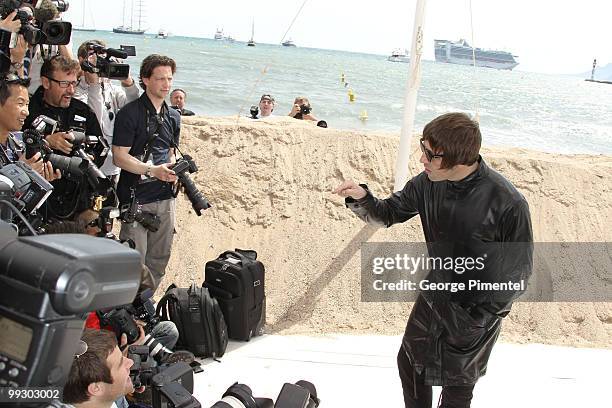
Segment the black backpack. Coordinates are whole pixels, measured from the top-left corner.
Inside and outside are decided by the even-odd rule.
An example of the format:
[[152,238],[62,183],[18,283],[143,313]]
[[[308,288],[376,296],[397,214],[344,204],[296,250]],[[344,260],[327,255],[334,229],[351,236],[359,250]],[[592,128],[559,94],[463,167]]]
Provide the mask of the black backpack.
[[228,342],[228,330],[221,310],[217,301],[211,297],[207,289],[192,283],[190,288],[179,288],[173,284],[169,286],[165,294],[158,303],[156,311],[162,320],[169,320],[175,323],[179,332],[179,339],[175,348],[189,350],[197,357],[211,357],[216,358],[224,355]]
[[221,254],[217,259],[207,262],[205,266],[205,280],[203,284],[218,301],[228,326],[228,334],[231,339],[247,341],[252,337],[262,334],[265,321],[265,269],[263,264],[257,260],[257,253],[252,250],[243,250],[237,249],[233,251],[227,251]]

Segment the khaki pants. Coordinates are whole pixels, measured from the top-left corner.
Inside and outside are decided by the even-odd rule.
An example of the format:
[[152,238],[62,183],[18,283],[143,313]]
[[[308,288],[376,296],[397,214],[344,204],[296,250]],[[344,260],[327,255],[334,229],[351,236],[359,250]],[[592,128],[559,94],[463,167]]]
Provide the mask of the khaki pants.
[[141,255],[142,262],[149,268],[155,280],[155,285],[158,286],[161,280],[164,275],[170,256],[174,233],[175,215],[175,198],[154,202],[142,205],[142,211],[156,214],[160,219],[160,225],[158,231],[152,232],[143,227],[139,222],[127,223],[122,223],[120,234],[120,240],[132,239],[136,245],[136,249]]

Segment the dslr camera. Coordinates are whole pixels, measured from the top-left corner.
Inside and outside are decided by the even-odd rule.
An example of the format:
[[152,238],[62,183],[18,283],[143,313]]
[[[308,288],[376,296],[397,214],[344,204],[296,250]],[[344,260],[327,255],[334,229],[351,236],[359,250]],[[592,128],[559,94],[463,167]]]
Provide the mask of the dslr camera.
[[319,406],[320,400],[318,399],[316,389],[314,385],[308,381],[300,380],[294,384],[286,383],[283,386],[275,402],[267,398],[254,397],[251,388],[244,384],[235,383],[227,389],[222,398],[210,408],[315,408]]
[[117,58],[124,59],[128,57],[128,53],[123,50],[111,48],[106,48],[99,44],[95,43],[88,43],[88,55],[96,54],[96,64],[94,65],[86,60],[81,63],[81,67],[85,72],[93,73],[105,78],[122,80],[128,78],[130,68],[129,64],[121,63],[116,61]]
[[201,216],[201,211],[205,210],[211,207],[211,205],[204,195],[199,190],[189,176],[188,173],[194,173],[198,171],[197,165],[190,155],[184,155],[178,159],[172,168],[176,175],[180,183],[184,188],[186,194],[192,204],[192,206],[198,216]]
[[152,232],[158,232],[161,222],[160,217],[153,213],[142,211],[142,205],[139,204],[135,196],[135,191],[133,187],[131,190],[131,203],[122,209],[119,217],[123,222],[128,223],[139,222],[143,227]]
[[[21,19],[21,29],[17,34],[22,34],[27,42],[31,45],[43,44],[46,45],[66,45],[70,42],[72,27],[72,23],[59,20],[37,21],[36,25],[32,24],[32,19],[26,11],[19,9],[21,1],[17,0],[0,0],[0,18],[5,19],[12,11],[18,10],[14,20]],[[60,13],[66,11],[68,7],[68,2],[61,0],[52,0]]]
[[309,105],[303,104],[301,105],[300,106],[300,111],[302,115],[306,115],[310,113],[312,108]]

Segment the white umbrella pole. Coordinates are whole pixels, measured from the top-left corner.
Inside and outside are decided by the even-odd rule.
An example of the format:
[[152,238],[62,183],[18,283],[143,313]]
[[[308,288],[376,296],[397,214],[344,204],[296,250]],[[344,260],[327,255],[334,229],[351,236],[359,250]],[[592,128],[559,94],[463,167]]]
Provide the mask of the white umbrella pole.
[[404,113],[397,160],[396,165],[394,191],[398,191],[402,189],[408,180],[409,172],[408,168],[411,149],[411,139],[413,130],[418,90],[421,78],[421,60],[423,49],[424,25],[424,19],[426,0],[417,0],[413,32],[412,46],[410,56],[410,61],[409,68],[410,74],[407,83],[404,104]]

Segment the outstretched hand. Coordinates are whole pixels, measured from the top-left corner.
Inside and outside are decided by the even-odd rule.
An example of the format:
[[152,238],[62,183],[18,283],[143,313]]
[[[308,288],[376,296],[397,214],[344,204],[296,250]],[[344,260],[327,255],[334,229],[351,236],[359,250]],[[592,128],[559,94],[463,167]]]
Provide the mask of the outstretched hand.
[[333,193],[341,196],[342,197],[350,197],[356,200],[362,199],[367,195],[367,191],[352,180],[348,180],[340,184],[337,188],[333,190]]

